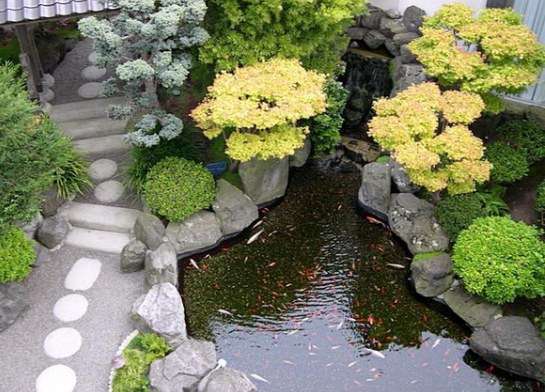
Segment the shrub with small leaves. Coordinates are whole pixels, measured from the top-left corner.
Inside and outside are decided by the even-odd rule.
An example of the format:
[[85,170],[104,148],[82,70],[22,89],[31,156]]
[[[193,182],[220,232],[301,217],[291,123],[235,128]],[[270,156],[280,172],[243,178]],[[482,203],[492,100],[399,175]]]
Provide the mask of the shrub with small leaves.
[[491,179],[498,183],[512,183],[525,177],[529,171],[529,164],[526,152],[522,149],[517,149],[506,143],[502,142],[496,142],[487,146],[486,157],[492,164]]
[[31,240],[25,234],[22,230],[13,226],[0,234],[0,284],[15,281],[19,281],[25,278],[31,272],[31,264],[36,260],[36,254]]
[[179,222],[201,210],[209,207],[215,198],[215,182],[211,173],[199,164],[182,158],[168,157],[157,164],[148,172],[144,188],[144,198],[149,208],[155,213],[173,222]]
[[545,181],[539,185],[539,186],[537,190],[536,202],[535,207],[536,211],[543,215],[544,213],[545,215]]
[[513,119],[508,121],[499,127],[498,131],[503,140],[507,141],[518,148],[526,150],[528,160],[531,164],[535,163],[545,158],[545,128],[535,119],[528,118],[526,119]]
[[469,228],[461,232],[453,249],[454,270],[463,280],[466,289],[471,293],[479,295],[494,303],[501,304],[514,301],[518,297],[534,298],[545,295],[545,244],[540,239],[541,231],[534,227],[513,220],[507,217],[487,217],[477,219]]

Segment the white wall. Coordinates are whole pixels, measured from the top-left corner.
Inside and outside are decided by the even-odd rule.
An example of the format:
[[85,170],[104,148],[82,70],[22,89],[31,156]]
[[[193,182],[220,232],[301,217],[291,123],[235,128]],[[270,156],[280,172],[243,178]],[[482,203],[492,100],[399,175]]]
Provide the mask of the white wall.
[[460,2],[468,5],[477,10],[481,9],[486,7],[487,0],[370,0],[370,3],[385,10],[392,9],[397,9],[402,12],[408,7],[412,5],[418,6],[426,11],[428,15],[432,15],[444,4]]

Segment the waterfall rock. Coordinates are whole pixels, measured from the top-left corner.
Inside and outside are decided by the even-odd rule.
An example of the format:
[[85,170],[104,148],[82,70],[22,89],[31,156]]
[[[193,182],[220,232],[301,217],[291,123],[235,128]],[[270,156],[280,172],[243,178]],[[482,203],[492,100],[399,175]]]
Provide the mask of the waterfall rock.
[[289,175],[289,157],[281,159],[260,160],[255,158],[249,161],[241,163],[239,168],[239,172],[245,191],[258,206],[266,203],[271,202],[284,196],[288,185]]
[[150,287],[162,283],[170,283],[177,288],[178,284],[178,265],[175,248],[169,243],[164,243],[155,250],[147,253],[145,259],[145,277],[147,286]]
[[154,361],[151,366],[149,375],[151,390],[155,392],[172,392],[195,391],[197,385],[202,378],[216,366],[217,359],[214,344],[210,342],[188,339],[183,342],[176,350],[162,359]]
[[393,79],[394,87],[391,93],[392,97],[411,86],[423,83],[428,80],[424,70],[423,66],[419,64],[401,64],[401,60],[397,59],[394,62],[394,68]]
[[203,379],[199,386],[204,386],[203,392],[257,392],[257,388],[248,378],[244,373],[230,368],[224,367],[226,368],[220,368],[213,371]]
[[393,19],[386,16],[381,18],[379,30],[387,37],[392,37],[396,34],[407,32],[407,30],[401,19]]
[[400,47],[393,39],[389,38],[387,38],[385,42],[385,46],[388,51],[392,56],[396,57],[400,56]]
[[290,167],[295,167],[299,168],[305,165],[311,153],[312,145],[309,137],[307,137],[304,143],[303,147],[299,148],[289,159]]
[[144,243],[149,249],[153,250],[159,247],[163,242],[163,238],[165,234],[165,228],[161,220],[157,217],[148,213],[140,213],[135,221],[134,230],[135,238]]
[[0,332],[6,329],[14,323],[17,319],[29,306],[25,287],[19,283],[7,283],[5,284],[0,284]]
[[545,341],[540,335],[538,330],[527,318],[510,316],[512,317],[504,317],[491,321],[483,328],[476,330],[471,337],[470,342],[471,349],[487,361],[506,371],[525,377],[535,379],[541,382],[545,382]]
[[426,17],[426,12],[420,8],[415,6],[409,6],[404,12],[402,21],[406,28],[410,32],[415,32],[415,33],[419,32],[420,28],[423,24],[425,15]]
[[420,189],[412,184],[406,170],[398,163],[394,160],[390,159],[389,163],[388,163],[391,169],[392,180],[394,183],[399,193],[414,193]]
[[362,40],[369,30],[369,29],[362,27],[351,27],[347,29],[346,33],[351,40]]
[[49,218],[47,218],[43,221],[40,227],[37,232],[37,238],[39,242],[48,248],[51,249],[55,248],[61,244],[66,236],[70,228],[68,221],[63,217],[57,215]]
[[425,297],[435,297],[447,291],[452,285],[454,277],[453,268],[453,264],[449,255],[445,253],[435,254],[425,258],[412,260],[411,269],[412,277],[417,293]]
[[364,164],[375,161],[379,157],[380,153],[378,149],[368,142],[363,140],[352,138],[346,136],[342,136],[341,143],[347,157],[351,160],[357,163]]
[[380,28],[380,24],[382,19],[386,14],[383,10],[375,6],[369,5],[367,13],[359,17],[359,25],[362,27],[367,28],[372,30],[376,30]]
[[123,249],[121,253],[120,260],[121,271],[127,273],[136,272],[142,270],[145,266],[145,261],[147,249],[146,245],[142,242],[138,240],[134,239],[126,245]]
[[402,45],[406,45],[408,44],[419,37],[420,36],[416,33],[412,32],[406,32],[402,33],[394,34],[393,39],[395,45],[401,47]]
[[142,332],[153,332],[165,338],[171,347],[176,348],[187,339],[187,334],[185,320],[185,312],[181,297],[176,287],[169,283],[163,283],[154,286],[144,295],[137,299],[133,306],[131,316],[137,328]]
[[253,223],[259,216],[258,208],[252,200],[235,186],[220,178],[217,182],[217,190],[216,199],[212,206],[220,223],[222,233],[226,236],[232,235],[242,231]]
[[385,43],[386,39],[386,38],[383,34],[376,30],[371,30],[364,36],[363,40],[364,42],[367,46],[368,48],[373,50],[377,49]]
[[175,223],[171,222],[166,229],[166,234],[168,238],[173,245],[178,255],[193,253],[199,251],[203,251],[217,244],[223,236],[220,223],[215,213],[205,211],[201,211],[194,214],[184,221],[180,223]]
[[473,328],[483,327],[492,320],[501,317],[502,313],[502,309],[497,305],[492,304],[481,298],[467,293],[461,285],[458,285],[450,289],[440,296],[451,309],[455,313]]
[[388,211],[391,194],[391,179],[390,166],[386,164],[375,163],[366,164],[362,171],[362,183],[358,195],[358,200],[361,207],[369,213],[385,221],[388,219]]
[[434,213],[434,207],[426,201],[419,199],[412,194],[408,193],[392,194],[388,214],[388,218],[390,226],[393,232],[403,240],[407,245],[412,254],[444,251],[448,248],[449,240],[447,236],[436,220]]
[[405,44],[400,47],[400,53],[399,60],[400,60],[402,64],[410,64],[418,62],[416,57],[409,48],[409,46]]

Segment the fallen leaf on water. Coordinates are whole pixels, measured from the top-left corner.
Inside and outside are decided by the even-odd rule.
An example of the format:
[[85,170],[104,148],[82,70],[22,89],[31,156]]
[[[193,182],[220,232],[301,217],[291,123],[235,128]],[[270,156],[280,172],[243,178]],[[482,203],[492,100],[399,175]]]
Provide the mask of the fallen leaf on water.
[[379,358],[384,359],[386,358],[385,355],[378,351],[370,349],[366,349],[369,354]]
[[233,313],[232,313],[228,311],[223,309],[219,309],[218,312],[219,313],[224,315],[233,316]]
[[200,271],[201,270],[197,264],[194,259],[190,259],[190,264],[196,269]]
[[290,365],[295,366],[295,363],[291,361],[287,360],[283,360],[283,362]]
[[257,374],[252,373],[251,375],[250,373],[250,377],[251,377],[259,381],[266,383],[271,383],[268,380]]
[[358,361],[354,361],[348,364],[348,368],[350,368],[354,366],[357,362]]
[[406,267],[404,265],[391,263],[387,263],[387,266],[398,269],[405,269]]
[[251,236],[247,242],[247,244],[250,244],[257,240],[259,237],[264,231],[264,229],[262,229],[255,234]]
[[439,337],[434,343],[431,348],[432,349],[436,348],[439,344],[440,344],[441,340]]

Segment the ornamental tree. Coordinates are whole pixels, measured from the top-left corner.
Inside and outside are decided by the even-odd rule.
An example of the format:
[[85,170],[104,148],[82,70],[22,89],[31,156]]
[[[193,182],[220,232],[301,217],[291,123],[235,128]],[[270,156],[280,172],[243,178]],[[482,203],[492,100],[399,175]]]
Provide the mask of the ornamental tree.
[[347,45],[347,37],[343,35],[346,28],[352,21],[354,16],[362,14],[365,9],[365,0],[358,0],[208,0],[210,9],[207,16],[207,28],[213,37],[200,50],[200,60],[206,63],[214,64],[217,70],[231,70],[239,66],[249,65],[278,56],[301,59],[305,67],[329,73],[333,71],[340,55]]
[[240,68],[231,73],[222,73],[217,76],[204,101],[190,114],[207,137],[212,139],[223,134],[227,139],[227,154],[233,159],[244,161],[257,157],[261,159],[280,158],[293,154],[295,150],[303,146],[305,138],[309,131],[307,127],[300,124],[300,120],[307,119],[326,111],[326,97],[324,92],[325,76],[314,71],[306,71],[297,60],[275,59]]
[[434,16],[426,20],[422,29],[423,36],[408,44],[411,50],[425,67],[428,74],[436,78],[442,86],[479,94],[485,100],[487,111],[496,113],[502,110],[503,105],[498,95],[503,93],[512,94],[520,93],[527,87],[535,83],[545,63],[545,47],[541,45],[533,32],[523,24],[521,16],[510,9],[497,9],[493,8],[484,10],[475,18],[472,9],[462,4],[444,5]]
[[447,189],[450,194],[459,194],[473,192],[477,183],[481,183],[489,179],[491,166],[483,157],[484,149],[482,141],[469,130],[468,125],[480,116],[485,106],[479,95],[467,92],[449,91],[442,93],[435,83],[424,83],[419,85],[412,86],[390,99],[380,99],[373,104],[376,115],[369,124],[370,134],[385,150],[391,151],[394,159],[406,169],[412,181],[416,184],[424,187],[431,192],[437,192]]
[[97,65],[102,67],[115,66],[115,76],[105,82],[104,91],[105,96],[122,95],[128,97],[130,101],[125,105],[111,106],[109,115],[115,119],[127,118],[137,114],[146,113],[136,125],[134,131],[127,137],[134,145],[150,147],[159,143],[161,139],[171,140],[181,133],[184,124],[180,119],[162,110],[158,98],[158,89],[162,88],[173,94],[179,94],[191,67],[192,61],[188,50],[192,47],[203,44],[209,37],[207,33],[200,25],[204,18],[207,8],[204,0],[115,0],[116,4],[119,8],[119,14],[110,20],[93,17],[82,19],[79,23],[79,28],[83,35],[94,40],[97,53]]

